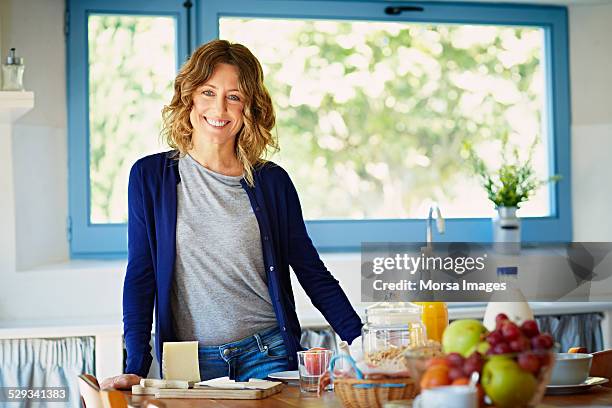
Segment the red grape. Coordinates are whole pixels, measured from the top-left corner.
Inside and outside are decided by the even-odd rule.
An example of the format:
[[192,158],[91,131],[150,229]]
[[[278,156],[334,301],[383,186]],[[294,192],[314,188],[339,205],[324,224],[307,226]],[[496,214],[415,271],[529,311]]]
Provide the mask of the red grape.
[[456,367],[452,366],[448,372],[448,376],[451,381],[453,381],[459,378],[464,377],[464,374],[463,369],[459,368],[461,367]]
[[467,357],[466,360],[476,361],[483,362],[484,364],[484,359],[482,354],[480,353],[481,352],[475,351]]
[[519,328],[515,323],[508,321],[504,322],[501,326],[501,332],[505,340],[508,341],[514,340],[520,337],[521,336],[521,332]]
[[518,363],[520,367],[524,370],[529,372],[533,374],[537,374],[540,368],[541,363],[538,357],[532,353],[527,352],[525,353],[521,353],[518,357]]
[[550,365],[552,361],[552,358],[551,353],[538,353],[538,357],[541,367],[545,367]]
[[497,315],[495,319],[496,324],[496,328],[497,330],[500,326],[502,322],[507,321],[509,320],[508,316],[504,313],[501,313]]
[[554,341],[551,335],[547,333],[543,334],[541,334],[536,336],[531,339],[531,344],[533,349],[540,350],[544,350],[549,349],[553,347]]
[[539,329],[536,321],[534,320],[528,320],[524,322],[523,322],[520,328],[521,328],[522,331],[524,335],[530,338],[537,336],[539,333]]
[[450,353],[446,358],[452,367],[462,367],[464,362],[464,359],[462,355],[458,353],[454,352],[455,353]]
[[520,336],[520,337],[514,340],[510,341],[509,345],[512,351],[516,352],[520,352],[530,350],[531,346],[529,339],[524,336]]
[[546,340],[547,345],[548,343],[548,347],[547,348],[549,349],[553,347],[555,342],[551,334],[547,333],[542,333],[544,334],[539,334],[545,338]]
[[499,313],[496,317],[496,322],[502,320],[509,320],[508,316],[504,313]]
[[504,338],[500,330],[496,330],[492,332],[486,337],[487,342],[492,346],[494,346],[504,341]]
[[500,354],[507,354],[512,352],[511,348],[510,347],[507,343],[502,342],[497,344],[493,347],[493,354],[499,355]]
[[463,369],[464,374],[469,377],[473,372],[481,372],[483,367],[484,361],[482,357],[479,352],[474,352],[467,358],[466,358]]

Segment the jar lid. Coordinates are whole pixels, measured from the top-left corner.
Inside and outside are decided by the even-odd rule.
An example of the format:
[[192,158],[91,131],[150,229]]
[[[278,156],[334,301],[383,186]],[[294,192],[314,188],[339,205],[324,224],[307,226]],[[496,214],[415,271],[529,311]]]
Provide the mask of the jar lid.
[[6,65],[23,65],[23,61],[24,61],[22,57],[17,57],[16,54],[16,50],[15,48],[11,48],[8,55],[7,56],[6,61]]
[[422,307],[413,303],[407,302],[380,302],[366,308],[366,321],[368,324],[381,325],[405,325],[409,323],[421,323]]

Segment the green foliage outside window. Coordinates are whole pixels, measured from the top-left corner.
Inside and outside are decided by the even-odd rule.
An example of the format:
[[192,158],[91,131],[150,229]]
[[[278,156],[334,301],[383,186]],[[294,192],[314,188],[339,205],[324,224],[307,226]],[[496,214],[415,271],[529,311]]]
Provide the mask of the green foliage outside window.
[[89,90],[89,165],[90,191],[90,223],[119,223],[127,221],[127,180],[130,167],[139,157],[165,149],[159,139],[161,124],[161,109],[172,97],[172,82],[176,73],[175,22],[173,18],[165,17],[113,15],[90,15],[88,21]]
[[[542,65],[543,32],[539,29],[518,27],[335,21],[320,21],[220,18],[220,38],[242,43],[251,49],[264,65],[265,80],[277,109],[277,129],[281,150],[273,159],[287,169],[297,185],[305,215],[309,219],[332,218],[398,218],[423,216],[430,200],[439,201],[447,216],[486,216],[493,210],[461,152],[464,142],[470,142],[480,153],[487,154],[488,145],[499,143],[498,134],[505,133],[525,147],[525,140],[542,139],[541,113],[544,99]],[[531,215],[547,215],[549,199],[544,192],[532,201]],[[545,177],[547,157],[542,143],[535,150],[535,170]],[[499,163],[499,156],[488,159]]]

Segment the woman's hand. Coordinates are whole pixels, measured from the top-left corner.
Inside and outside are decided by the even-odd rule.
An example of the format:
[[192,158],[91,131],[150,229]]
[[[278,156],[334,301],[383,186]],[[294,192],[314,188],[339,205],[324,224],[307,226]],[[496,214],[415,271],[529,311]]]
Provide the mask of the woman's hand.
[[121,375],[104,379],[100,384],[100,389],[106,389],[110,388],[117,389],[131,389],[132,385],[137,385],[140,383],[141,377],[137,375],[133,374],[123,374]]

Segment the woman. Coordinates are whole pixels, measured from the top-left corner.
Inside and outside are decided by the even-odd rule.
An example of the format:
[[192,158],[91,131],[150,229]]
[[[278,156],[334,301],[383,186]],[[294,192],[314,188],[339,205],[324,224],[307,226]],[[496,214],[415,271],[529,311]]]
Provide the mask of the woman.
[[301,330],[296,314],[289,272],[290,265],[308,296],[343,340],[350,342],[360,335],[361,322],[338,283],[324,266],[306,231],[296,190],[286,172],[280,167],[262,158],[268,149],[278,147],[270,132],[276,121],[271,99],[264,85],[261,64],[246,47],[217,39],[198,48],[176,76],[173,100],[163,109],[164,133],[173,151],[149,156],[137,161],[131,169],[129,184],[128,263],[124,286],[124,334],[127,351],[126,375],[106,379],[102,386],[119,388],[128,387],[147,375],[151,362],[149,342],[154,309],[156,320],[155,340],[157,361],[161,361],[164,341],[198,341],[201,377],[205,379],[227,375],[241,381],[251,378],[265,378],[270,372],[297,369],[296,352],[302,349],[299,343]]

